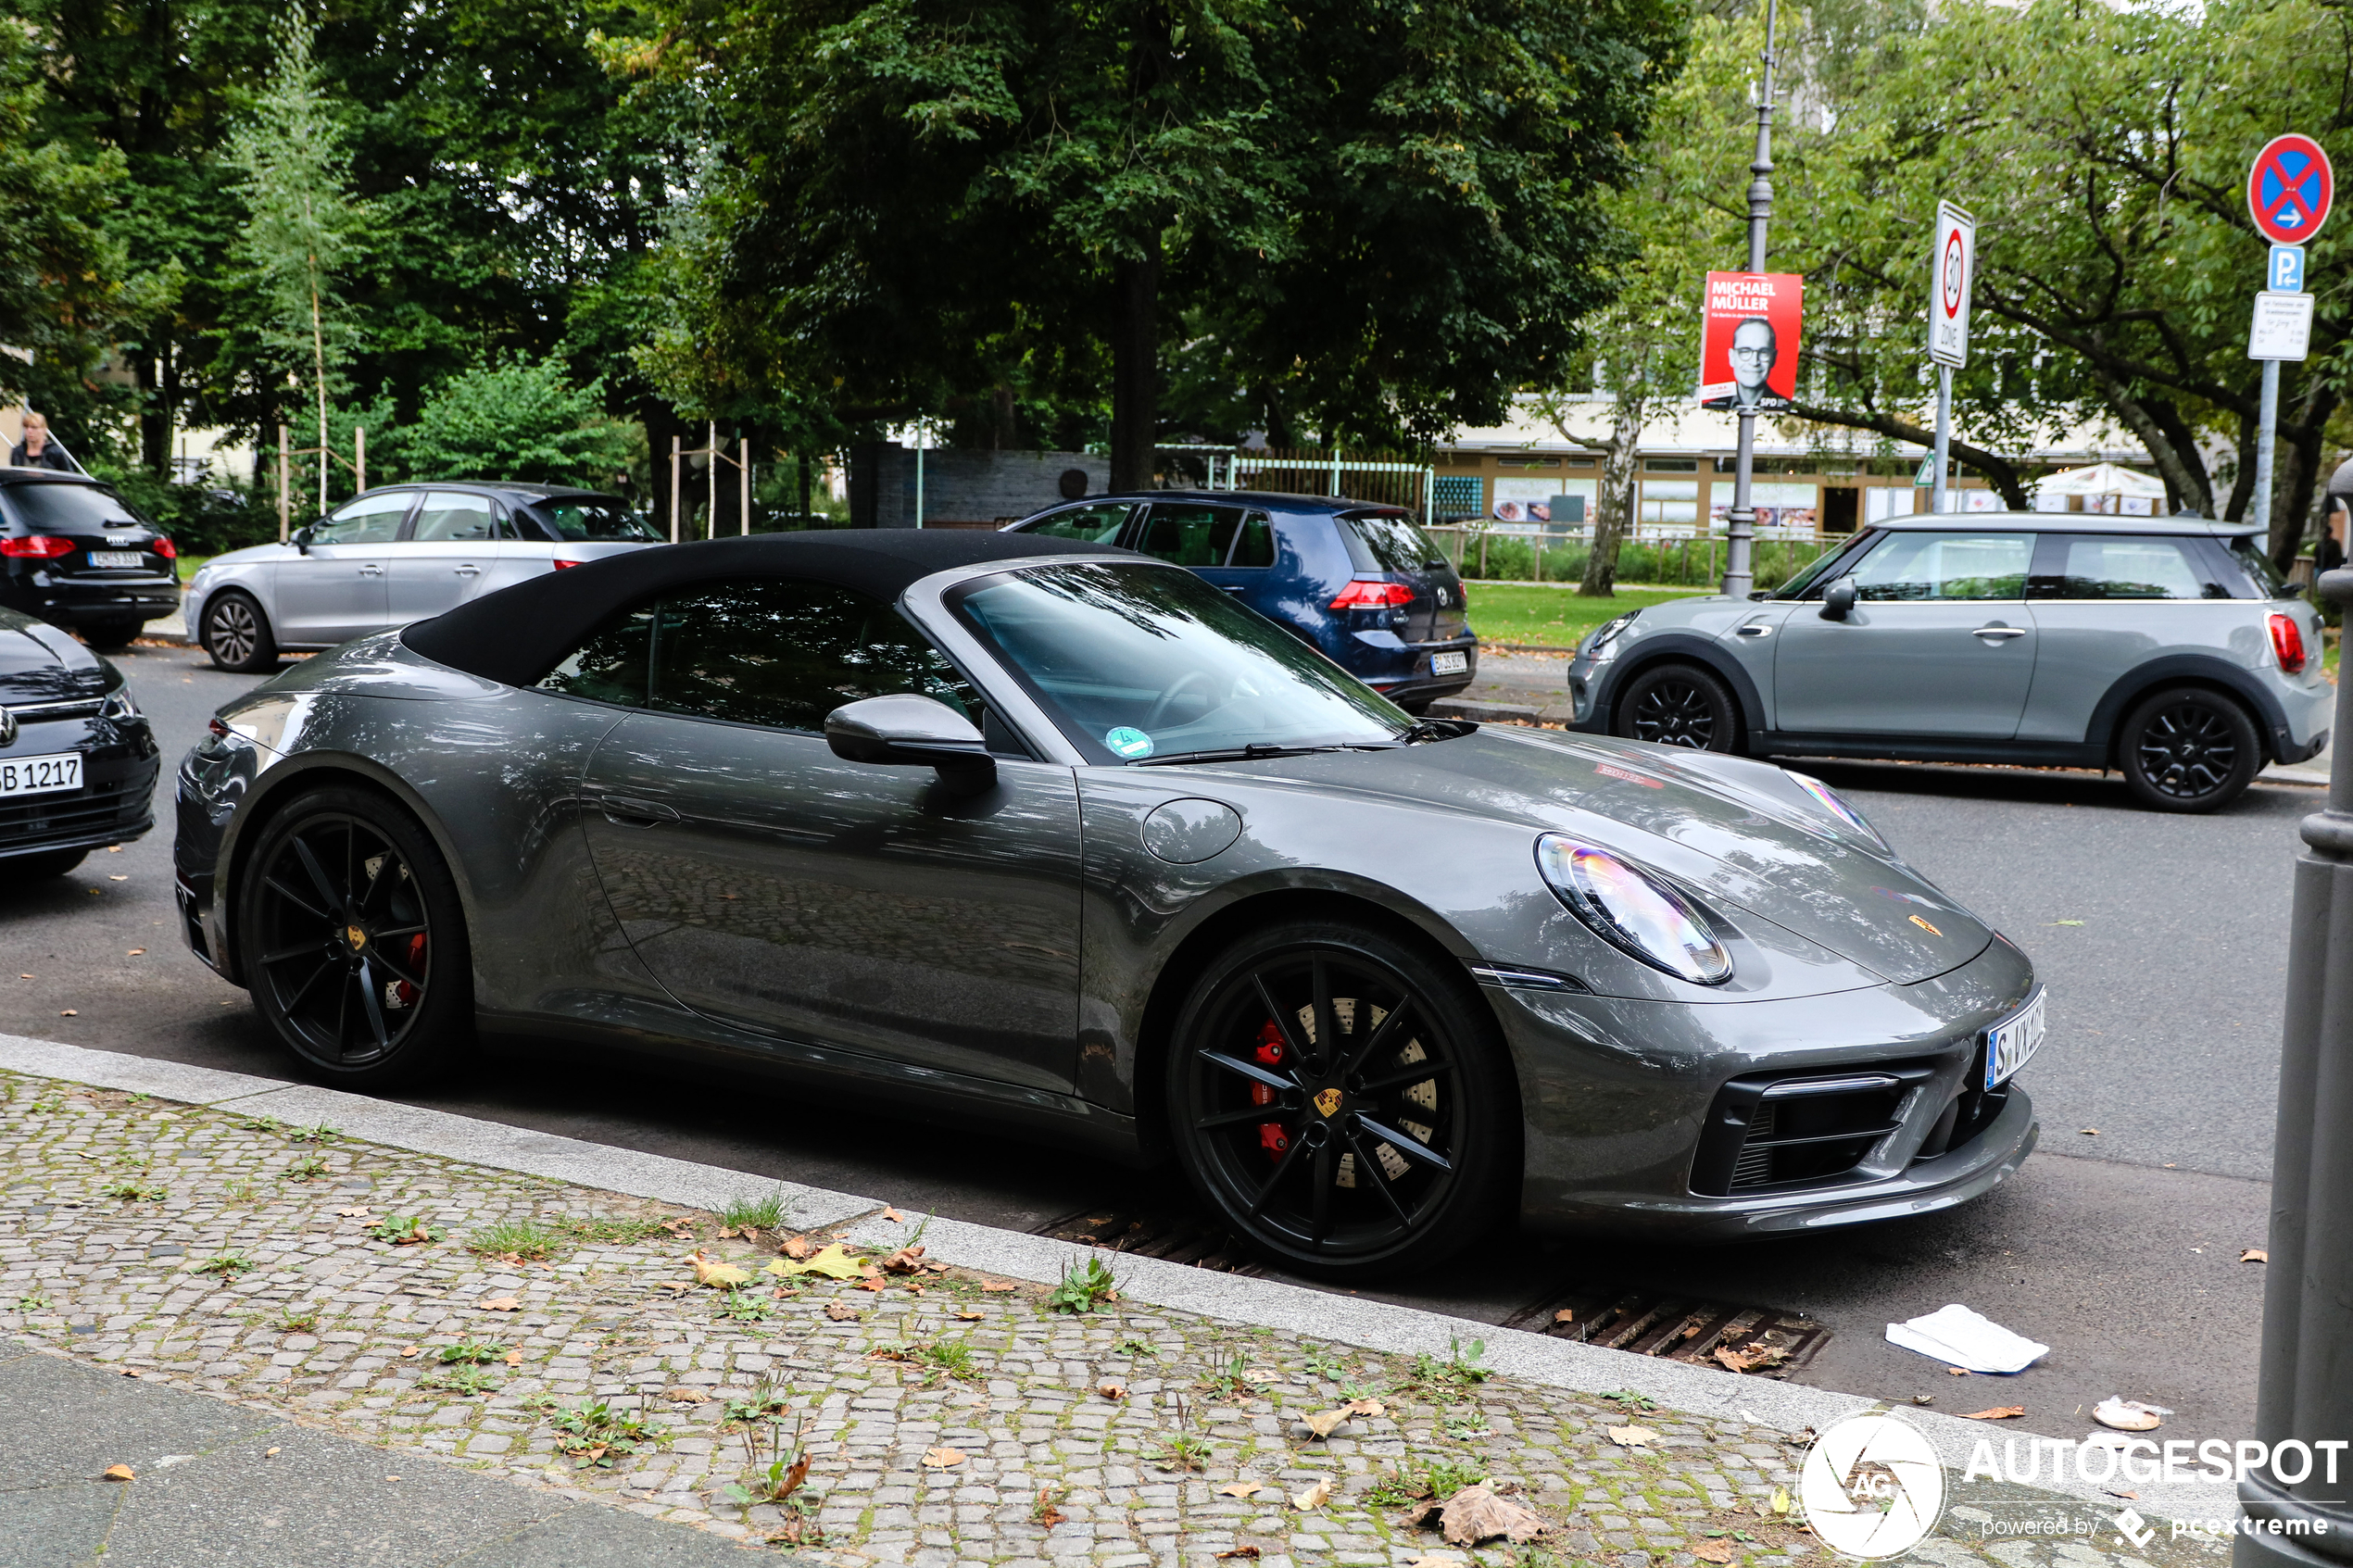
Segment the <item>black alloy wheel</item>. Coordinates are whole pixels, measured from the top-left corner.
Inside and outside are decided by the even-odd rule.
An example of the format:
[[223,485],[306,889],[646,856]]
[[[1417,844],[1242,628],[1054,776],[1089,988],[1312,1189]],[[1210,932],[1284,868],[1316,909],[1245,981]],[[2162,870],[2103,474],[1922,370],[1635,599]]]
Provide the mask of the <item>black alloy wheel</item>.
[[198,639],[216,666],[233,672],[253,673],[271,671],[277,663],[277,648],[266,618],[257,601],[242,592],[232,591],[220,594],[205,607]]
[[1617,699],[1614,732],[1620,736],[1655,744],[1721,752],[1737,750],[1739,710],[1729,690],[1713,675],[1690,664],[1667,664],[1646,671],[1632,681]]
[[333,787],[304,796],[269,822],[245,869],[237,911],[244,973],[262,1017],[306,1065],[336,1085],[371,1088],[410,1084],[434,1070],[472,1035],[471,956],[455,886],[440,857],[418,825],[392,802],[365,789]]
[[2177,687],[2158,692],[2136,706],[2127,717],[2119,735],[2119,760],[2129,788],[2144,806],[2170,812],[2208,812],[2236,798],[2249,786],[2262,761],[2260,741],[2251,719],[2238,703],[2217,692],[2198,687]]
[[1375,930],[1321,923],[1285,925],[1241,941],[1218,959],[1195,986],[1177,1022],[1167,1069],[1172,1133],[1189,1178],[1235,1233],[1290,1265],[1334,1277],[1365,1277],[1429,1263],[1470,1242],[1498,1216],[1504,1180],[1518,1170],[1517,1105],[1502,1041],[1483,999],[1452,967]]

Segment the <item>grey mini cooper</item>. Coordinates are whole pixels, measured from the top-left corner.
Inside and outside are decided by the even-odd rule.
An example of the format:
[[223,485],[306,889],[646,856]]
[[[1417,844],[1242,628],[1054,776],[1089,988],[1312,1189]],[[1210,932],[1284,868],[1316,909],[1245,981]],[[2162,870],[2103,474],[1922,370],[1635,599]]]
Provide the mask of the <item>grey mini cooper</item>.
[[2254,527],[2189,519],[2007,514],[1907,518],[1862,533],[1770,595],[1701,597],[1643,608],[1612,620],[1585,637],[1567,673],[1577,729],[1713,751],[2117,769],[2144,805],[2167,811],[2209,811],[2239,797],[2266,761],[2301,762],[2327,746],[2334,690],[2322,674],[2320,617],[2271,568]]

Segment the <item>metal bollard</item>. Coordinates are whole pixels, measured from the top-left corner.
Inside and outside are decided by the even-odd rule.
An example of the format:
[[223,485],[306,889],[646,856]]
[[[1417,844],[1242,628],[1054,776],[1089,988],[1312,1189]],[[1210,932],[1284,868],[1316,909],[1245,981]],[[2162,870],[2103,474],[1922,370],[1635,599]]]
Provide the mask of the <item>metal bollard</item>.
[[[2251,1526],[2235,1538],[2233,1568],[2342,1568],[2353,1559],[2353,1452],[2342,1445],[2353,1436],[2353,768],[2342,751],[2333,760],[2327,809],[2304,818],[2296,870],[2256,1434],[2270,1453],[2284,1442],[2307,1445],[2312,1461],[2301,1480],[2281,1481],[2271,1465],[2248,1474],[2237,1489]],[[2341,670],[2333,735],[2339,744],[2353,742],[2353,670]],[[2317,594],[2341,608],[2353,608],[2353,571],[2333,571],[2319,577]],[[2294,1533],[2271,1534],[2271,1521]]]

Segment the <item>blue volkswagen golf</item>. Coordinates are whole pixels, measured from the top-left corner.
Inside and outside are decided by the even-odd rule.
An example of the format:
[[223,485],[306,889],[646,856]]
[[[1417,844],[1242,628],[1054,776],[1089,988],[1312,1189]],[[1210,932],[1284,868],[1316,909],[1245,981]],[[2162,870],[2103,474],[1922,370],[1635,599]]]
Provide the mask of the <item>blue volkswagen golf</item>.
[[1346,500],[1267,493],[1170,491],[1086,498],[1017,521],[1005,530],[1127,547],[1189,569],[1323,651],[1336,662],[1413,713],[1467,686],[1477,671],[1477,637],[1466,622],[1466,593],[1455,571],[1403,509]]

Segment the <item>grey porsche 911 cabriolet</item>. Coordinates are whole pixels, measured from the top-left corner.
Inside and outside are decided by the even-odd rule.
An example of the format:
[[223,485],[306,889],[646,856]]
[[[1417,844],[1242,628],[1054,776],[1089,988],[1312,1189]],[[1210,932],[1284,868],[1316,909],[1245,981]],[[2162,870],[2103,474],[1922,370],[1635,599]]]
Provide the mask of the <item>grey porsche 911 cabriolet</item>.
[[1856,812],[1819,782],[1741,758],[1554,732],[1413,719],[1280,628],[1185,570],[1097,545],[1010,534],[893,531],[778,534],[657,548],[540,578],[307,661],[224,708],[178,775],[178,892],[192,947],[236,983],[312,1076],[348,1088],[389,1087],[462,1059],[480,1031],[612,1044],[761,1070],[802,1093],[867,1097],[929,1118],[987,1119],[1144,1162],[1173,1159],[1230,1228],[1289,1266],[1358,1276],[1434,1260],[1516,1210],[1527,1224],[1737,1237],[1919,1213],[1979,1196],[2020,1167],[2037,1125],[2012,1076],[2041,1041],[2044,999],[2024,954],[1903,863]]

